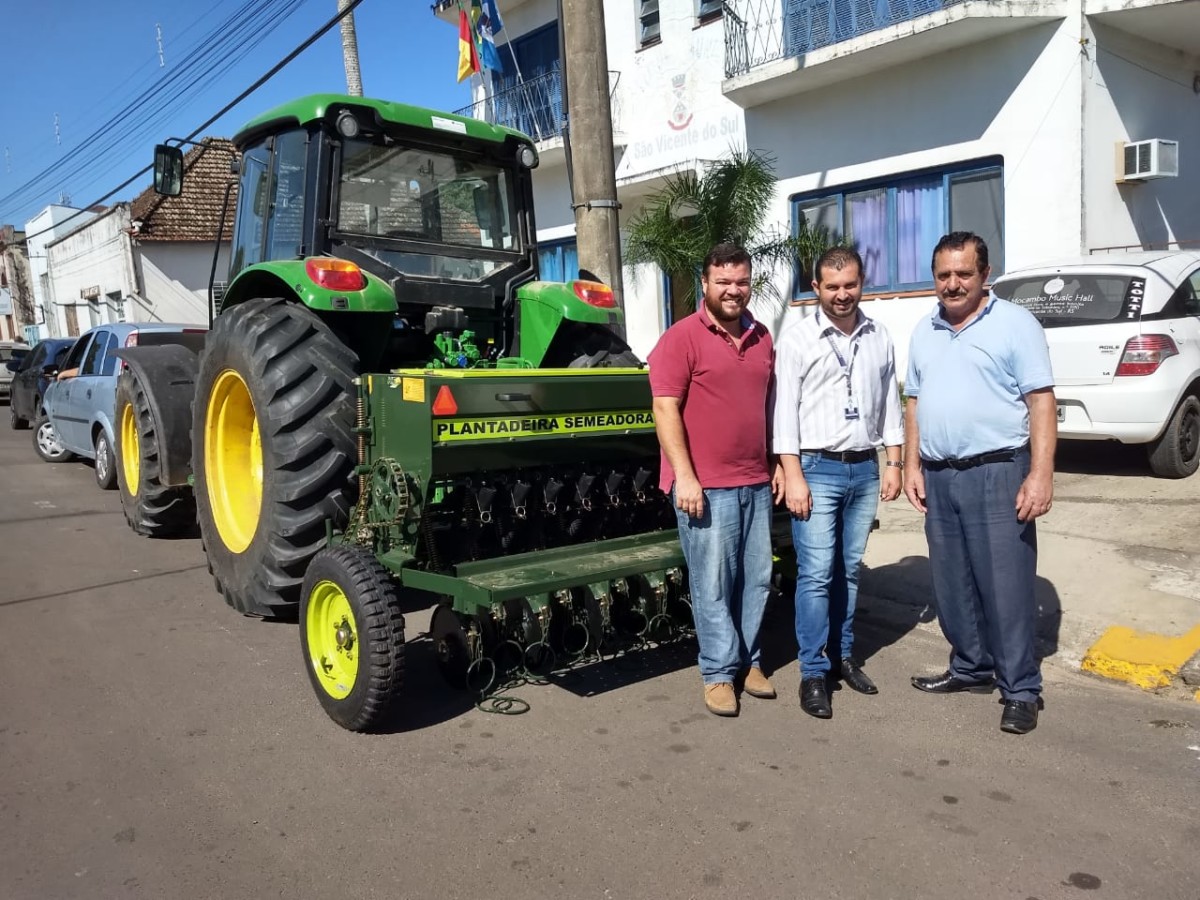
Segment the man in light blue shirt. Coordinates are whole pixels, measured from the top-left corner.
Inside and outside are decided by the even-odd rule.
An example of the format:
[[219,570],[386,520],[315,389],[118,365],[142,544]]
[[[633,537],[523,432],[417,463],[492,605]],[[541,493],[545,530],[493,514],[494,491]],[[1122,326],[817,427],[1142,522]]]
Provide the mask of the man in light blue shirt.
[[904,491],[914,507],[925,515],[934,596],[940,624],[952,648],[948,670],[936,677],[913,677],[913,686],[930,693],[989,692],[998,684],[1005,703],[1000,728],[1021,735],[1036,728],[1042,683],[1035,651],[1036,518],[1050,510],[1053,490],[1053,462],[1057,431],[1053,378],[1045,336],[1035,317],[1019,307],[988,295],[984,287],[990,273],[986,243],[974,233],[955,232],[942,237],[934,251],[932,268],[939,304],[929,320],[919,323],[912,336],[905,390],[907,396]]

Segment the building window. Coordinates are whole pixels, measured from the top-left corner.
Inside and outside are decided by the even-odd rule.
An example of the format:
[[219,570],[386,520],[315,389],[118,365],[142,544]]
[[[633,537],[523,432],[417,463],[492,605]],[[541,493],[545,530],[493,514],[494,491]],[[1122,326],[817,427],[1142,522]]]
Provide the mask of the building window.
[[661,42],[659,6],[659,0],[638,0],[638,42],[639,48],[645,48]]
[[106,304],[109,308],[111,312],[110,321],[117,322],[126,322],[127,318],[124,300],[120,291],[110,292],[106,294]]
[[696,20],[698,25],[702,25],[721,18],[724,4],[723,0],[696,0]]
[[564,282],[576,280],[579,276],[578,252],[575,238],[563,241],[538,243],[538,258],[539,276],[541,280],[552,282]]
[[[832,239],[840,239],[854,246],[864,260],[866,293],[931,289],[930,257],[940,236],[954,230],[972,231],[983,237],[988,246],[993,278],[1003,272],[1003,213],[1002,160],[979,160],[952,167],[905,174],[841,187],[837,190],[799,194],[792,198],[793,235],[798,233],[801,219],[808,225],[823,228]],[[811,299],[812,273],[800,265],[794,298]]]

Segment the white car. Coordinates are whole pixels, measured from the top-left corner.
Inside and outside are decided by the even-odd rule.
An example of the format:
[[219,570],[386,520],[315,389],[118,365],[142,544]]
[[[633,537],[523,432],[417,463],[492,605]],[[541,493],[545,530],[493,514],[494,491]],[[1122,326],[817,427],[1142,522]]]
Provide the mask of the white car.
[[1160,477],[1179,478],[1193,474],[1200,463],[1200,252],[1167,251],[1101,255],[1016,270],[995,280],[993,293],[1031,311],[1045,328],[1056,385],[1059,436],[1066,439],[1107,440],[1146,445],[1151,469]]

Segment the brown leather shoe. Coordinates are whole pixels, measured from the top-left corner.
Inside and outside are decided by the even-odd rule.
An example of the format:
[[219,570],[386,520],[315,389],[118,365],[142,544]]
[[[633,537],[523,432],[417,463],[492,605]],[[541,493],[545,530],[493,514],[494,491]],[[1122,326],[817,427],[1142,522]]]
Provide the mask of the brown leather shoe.
[[708,710],[715,715],[726,717],[738,716],[738,702],[732,684],[727,682],[708,684],[704,685],[704,701]]
[[761,669],[756,666],[750,668],[744,678],[743,691],[753,697],[763,699],[773,699],[777,697],[776,692],[771,683]]

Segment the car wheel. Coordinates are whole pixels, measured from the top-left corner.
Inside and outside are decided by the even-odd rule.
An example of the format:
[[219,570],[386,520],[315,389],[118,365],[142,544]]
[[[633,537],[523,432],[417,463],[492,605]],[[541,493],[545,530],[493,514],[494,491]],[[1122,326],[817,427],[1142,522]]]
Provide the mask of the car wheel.
[[34,422],[33,439],[33,445],[40,458],[47,462],[56,463],[68,461],[72,459],[74,455],[62,445],[49,419],[43,414]]
[[10,425],[13,430],[21,430],[27,428],[29,424],[27,420],[17,414],[15,407],[10,398]]
[[1183,478],[1195,473],[1200,465],[1200,399],[1189,394],[1181,401],[1161,437],[1150,445],[1148,454],[1150,466],[1155,475],[1165,478]]
[[94,471],[97,484],[101,490],[112,490],[116,484],[116,468],[111,444],[105,432],[102,428],[97,434],[94,445],[95,451]]

